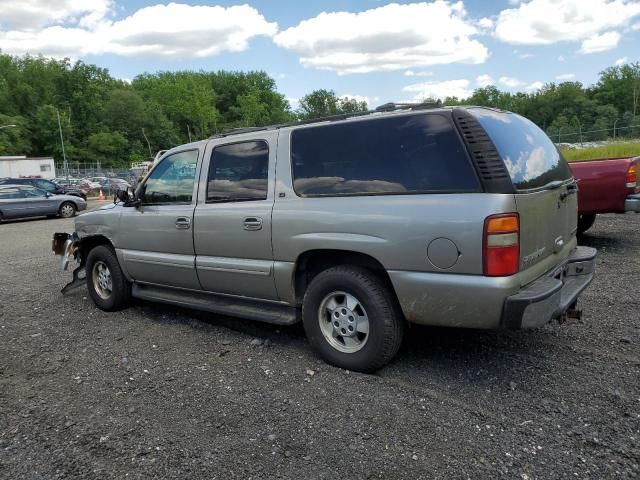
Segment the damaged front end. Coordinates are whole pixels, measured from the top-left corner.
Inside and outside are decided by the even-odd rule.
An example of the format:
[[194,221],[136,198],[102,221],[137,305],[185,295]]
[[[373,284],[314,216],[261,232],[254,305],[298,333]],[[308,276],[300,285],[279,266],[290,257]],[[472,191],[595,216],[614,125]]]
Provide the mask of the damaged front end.
[[63,271],[67,270],[70,263],[75,260],[79,265],[73,271],[73,279],[60,291],[64,294],[85,284],[86,276],[79,276],[85,267],[85,257],[81,253],[81,240],[75,231],[73,234],[63,233],[55,233],[52,240],[52,250],[54,254],[62,256],[62,267]]

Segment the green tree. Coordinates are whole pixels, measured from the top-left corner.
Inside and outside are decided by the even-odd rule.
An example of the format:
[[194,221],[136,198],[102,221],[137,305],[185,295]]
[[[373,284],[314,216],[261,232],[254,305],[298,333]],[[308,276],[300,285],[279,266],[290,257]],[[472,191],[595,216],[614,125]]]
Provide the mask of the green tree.
[[320,89],[312,92],[304,96],[300,101],[300,106],[297,113],[299,118],[305,120],[348,113],[362,112],[367,110],[367,103],[350,98],[341,98],[337,96],[333,90]]

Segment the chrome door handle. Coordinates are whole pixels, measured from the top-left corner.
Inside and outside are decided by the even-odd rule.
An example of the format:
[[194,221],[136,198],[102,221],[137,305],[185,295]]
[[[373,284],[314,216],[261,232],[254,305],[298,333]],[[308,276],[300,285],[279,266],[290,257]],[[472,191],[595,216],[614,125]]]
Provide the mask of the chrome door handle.
[[175,222],[175,225],[176,229],[188,229],[190,228],[191,220],[189,217],[178,217]]
[[262,218],[258,217],[248,217],[244,219],[244,221],[243,228],[248,231],[253,231],[262,229]]

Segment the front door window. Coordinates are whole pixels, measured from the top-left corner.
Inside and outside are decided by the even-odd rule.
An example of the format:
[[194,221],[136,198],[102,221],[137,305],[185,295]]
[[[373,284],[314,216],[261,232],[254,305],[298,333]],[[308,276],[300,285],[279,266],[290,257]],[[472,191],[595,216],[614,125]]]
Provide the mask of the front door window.
[[198,156],[198,150],[188,150],[190,151],[179,152],[165,157],[157,167],[151,173],[144,184],[143,204],[148,205],[177,204],[191,204]]

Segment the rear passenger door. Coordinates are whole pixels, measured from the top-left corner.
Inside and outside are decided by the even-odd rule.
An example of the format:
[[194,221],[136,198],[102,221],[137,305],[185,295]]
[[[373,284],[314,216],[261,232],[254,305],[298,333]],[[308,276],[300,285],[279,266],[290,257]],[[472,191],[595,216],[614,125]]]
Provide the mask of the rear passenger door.
[[277,132],[266,132],[258,138],[213,140],[208,146],[201,175],[202,181],[194,217],[194,242],[198,276],[203,289],[211,292],[274,300],[278,298],[274,281],[271,236],[271,217],[274,200],[274,183]]

